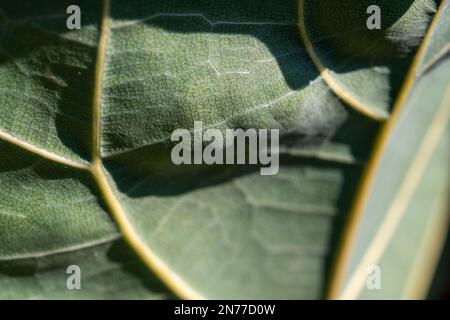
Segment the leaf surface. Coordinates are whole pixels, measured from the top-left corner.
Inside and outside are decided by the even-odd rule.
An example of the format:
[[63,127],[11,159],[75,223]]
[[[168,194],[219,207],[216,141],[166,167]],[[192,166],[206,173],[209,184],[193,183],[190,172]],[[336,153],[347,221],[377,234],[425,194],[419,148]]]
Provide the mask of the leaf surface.
[[[78,262],[93,283],[73,297],[165,297],[170,296],[155,279],[160,279],[178,296],[185,298],[322,298],[342,220],[349,209],[363,165],[368,158],[378,125],[345,105],[345,100],[316,66],[302,40],[297,1],[138,1],[76,1],[82,10],[82,30],[67,31],[65,9],[74,1],[18,0],[0,5],[0,249],[0,282],[12,288],[10,297],[34,298],[72,297],[65,289],[65,264]],[[275,177],[261,177],[257,166],[174,166],[170,159],[172,131],[178,128],[193,129],[193,121],[202,121],[205,128],[279,128],[282,138],[280,149],[280,172]],[[381,94],[384,104],[373,108],[378,115],[389,110],[387,95],[395,95],[401,77],[394,61],[400,46],[382,61],[387,65],[383,70],[398,74],[398,79],[379,78],[378,91],[363,98],[357,86],[346,85],[346,93],[363,101],[372,101],[372,94]],[[121,234],[130,245],[119,252],[135,251],[152,273],[146,275],[148,282],[143,284],[139,273],[129,272],[110,255]],[[424,10],[425,1],[416,0],[412,6],[417,9],[408,21],[418,22],[425,28],[432,10]],[[17,259],[39,265],[23,277],[7,270]],[[365,77],[374,74],[372,55],[359,60],[354,71]],[[331,42],[338,48],[329,55],[341,60],[342,44]],[[404,53],[406,66],[415,49],[412,44]],[[105,280],[112,273],[121,279],[116,284]],[[405,21],[395,11],[400,25]],[[39,294],[39,286],[48,288]]]
[[[436,0],[415,0],[397,1],[384,0],[375,2],[368,0],[338,0],[310,1],[300,0],[300,21],[307,48],[314,62],[327,82],[342,99],[361,112],[375,119],[386,119],[390,113],[390,109],[410,63],[411,54],[420,43],[429,25],[430,19],[434,15],[436,7]],[[381,29],[368,29],[369,17],[378,14],[381,24]],[[380,11],[373,11],[374,4],[378,7]]]
[[[55,252],[27,257],[9,259],[0,263],[0,285],[2,289],[0,295],[0,299],[102,299],[162,299],[173,298],[164,286],[146,268],[121,239],[109,242],[95,244],[82,248],[73,248],[60,253]],[[80,289],[68,289],[67,281],[72,284],[70,277],[73,273],[67,273],[67,267],[77,265],[80,269]]]
[[[396,112],[391,120],[386,126],[377,147],[375,160],[369,167],[367,183],[363,188],[353,214],[354,218],[350,224],[349,235],[353,237],[344,249],[343,259],[340,266],[343,278],[340,287],[335,289],[336,296],[345,299],[372,299],[376,298],[391,299],[405,298],[420,299],[426,297],[448,230],[449,217],[448,210],[450,143],[450,58],[443,51],[449,44],[448,40],[450,10],[449,1],[443,1],[415,62],[406,86],[406,99],[396,106]],[[381,290],[369,290],[366,285],[367,273],[371,265],[376,265],[381,269],[382,285]]]

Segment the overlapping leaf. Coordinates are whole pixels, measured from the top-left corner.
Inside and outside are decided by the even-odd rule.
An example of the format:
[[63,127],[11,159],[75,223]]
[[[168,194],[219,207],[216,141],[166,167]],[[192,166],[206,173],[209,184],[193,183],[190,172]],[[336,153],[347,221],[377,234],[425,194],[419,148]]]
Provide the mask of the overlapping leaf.
[[[374,2],[369,0],[357,1],[336,1],[332,0],[314,1],[300,0],[300,14],[303,18],[304,34],[310,52],[314,62],[322,72],[323,76],[341,97],[360,111],[374,118],[381,119],[386,119],[390,112],[390,107],[409,65],[409,58],[411,53],[419,44],[428,27],[430,17],[434,14],[436,6],[436,0],[428,0],[416,1],[412,0],[398,1],[383,0]],[[381,29],[369,29],[368,25],[369,15],[377,15],[381,21]],[[373,11],[373,4],[380,9]]]
[[[152,277],[157,276],[181,297],[232,298],[317,298],[323,296],[325,283],[341,220],[350,207],[362,166],[368,157],[377,125],[340,101],[340,91],[330,85],[316,67],[300,36],[299,21],[317,22],[317,10],[322,10],[327,18],[326,8],[313,8],[317,2],[306,1],[305,20],[298,16],[299,6],[297,1],[89,1],[76,1],[82,10],[83,26],[80,31],[67,31],[65,8],[74,1],[0,1],[0,256],[2,297],[40,298],[73,295],[77,297],[166,297],[167,293]],[[374,95],[380,95],[382,104],[374,107],[380,114],[389,110],[388,96],[395,96],[403,74],[429,22],[434,2],[417,0],[406,13],[385,5],[397,27],[376,36],[388,48],[381,61],[373,61],[374,53],[359,57],[353,65],[341,57],[358,55],[360,47],[373,38],[367,33],[358,33],[356,48],[338,37],[327,43],[333,50],[326,56],[332,61],[345,61],[348,74],[341,69],[343,90],[363,102],[374,102]],[[228,128],[280,128],[282,135],[280,174],[262,178],[255,166],[174,166],[170,160],[170,133],[177,128],[192,129],[194,121],[202,121],[205,127]],[[119,230],[154,275],[127,271],[125,259],[112,259],[110,245],[119,235],[115,222]],[[65,292],[65,264],[80,264],[91,283],[78,294]],[[375,82],[375,90],[363,95],[359,87],[350,85],[357,79]],[[392,38],[404,39],[404,30],[412,23],[418,26],[414,39],[391,43]],[[39,266],[22,274],[14,261],[32,261]],[[104,279],[114,272],[120,281],[112,284]],[[405,64],[397,65],[399,53]],[[140,285],[142,275],[149,281]],[[372,78],[379,70],[383,76]]]
[[[362,298],[366,299],[381,298],[422,298],[426,296],[448,231],[448,210],[450,143],[450,60],[448,55],[450,46],[450,1],[443,1],[440,10],[411,72],[410,79],[411,86],[405,86],[407,97],[405,101],[401,100],[396,115],[384,130],[383,140],[377,151],[381,158],[372,164],[370,184],[354,214],[359,221],[354,220],[355,233],[345,250],[349,251],[348,258],[341,261],[343,281],[335,288],[335,296],[349,299]],[[368,269],[376,264],[382,272],[383,283],[381,290],[369,290],[365,285]]]

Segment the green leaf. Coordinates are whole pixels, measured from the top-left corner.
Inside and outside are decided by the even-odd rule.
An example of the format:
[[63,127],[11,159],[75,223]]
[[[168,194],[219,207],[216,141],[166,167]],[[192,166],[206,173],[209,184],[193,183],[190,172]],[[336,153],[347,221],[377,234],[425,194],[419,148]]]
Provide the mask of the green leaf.
[[[223,1],[211,0],[193,1],[76,0],[82,11],[82,30],[68,31],[66,8],[75,1],[17,0],[0,6],[0,287],[6,287],[5,298],[170,298],[171,294],[157,281],[161,281],[180,298],[322,298],[344,219],[350,207],[379,126],[373,119],[387,117],[391,98],[396,95],[413,54],[430,21],[434,1],[413,0],[409,10],[385,4],[382,9],[391,10],[397,27],[376,35],[382,44],[377,50],[390,49],[376,62],[373,53],[359,57],[360,46],[374,39],[359,33],[352,41],[361,41],[354,48],[333,32],[326,61],[344,62],[346,70],[330,64],[338,75],[323,72],[314,57],[325,53],[307,43],[315,37],[318,9],[326,13],[327,8],[314,8],[316,1],[276,0]],[[202,121],[204,127],[227,128],[278,128],[281,134],[279,175],[260,176],[258,166],[176,166],[170,161],[172,131],[179,128],[192,129],[194,121]],[[81,265],[85,285],[80,292],[66,292],[67,265]],[[373,81],[374,91],[363,92],[358,84]],[[405,31],[411,24],[419,25],[412,40]],[[406,41],[387,45],[396,37]],[[130,249],[117,239],[122,235]],[[318,29],[327,32],[327,21]],[[148,270],[135,260],[138,255]],[[129,262],[137,268],[127,268]]]
[[[377,148],[375,160],[370,165],[367,178],[356,207],[351,225],[354,229],[349,231],[352,239],[347,242],[346,252],[347,259],[341,261],[341,284],[336,285],[336,296],[346,299],[396,299],[400,298],[415,299],[426,297],[448,232],[449,221],[448,208],[450,144],[450,58],[448,54],[450,46],[450,1],[443,1],[440,9],[411,71],[410,77],[405,88],[407,96],[406,101],[401,100],[392,118],[385,128]],[[380,290],[369,290],[366,286],[367,271],[372,264],[380,267],[382,279],[382,286]]]
[[[160,283],[131,252],[127,246],[122,240],[105,243],[93,244],[89,246],[73,248],[60,252],[52,252],[36,254],[32,257],[24,257],[9,259],[0,263],[0,284],[2,288],[0,295],[1,299],[66,299],[160,299],[172,297]],[[69,275],[65,269],[74,264],[80,268],[81,274],[80,289],[67,290],[66,283]]]
[[[382,0],[374,2],[370,0],[350,1],[340,1],[330,0],[314,1],[300,0],[300,20],[304,30],[303,34],[309,51],[314,62],[318,67],[327,82],[343,100],[367,115],[377,119],[384,119],[388,117],[392,102],[395,97],[410,63],[411,52],[419,45],[428,27],[430,19],[434,14],[436,6],[436,0],[423,0],[419,1],[409,0],[400,1]],[[367,19],[371,16],[367,12],[370,6],[376,4],[380,9],[381,29],[369,30],[367,26]]]

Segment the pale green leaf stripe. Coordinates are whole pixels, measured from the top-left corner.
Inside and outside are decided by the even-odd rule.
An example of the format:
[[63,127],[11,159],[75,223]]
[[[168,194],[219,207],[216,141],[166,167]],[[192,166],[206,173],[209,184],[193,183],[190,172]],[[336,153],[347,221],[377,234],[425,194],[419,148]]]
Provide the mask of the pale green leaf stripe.
[[[449,135],[450,101],[450,59],[446,58],[418,80],[399,116],[387,142],[370,191],[369,197],[365,203],[358,229],[357,235],[353,241],[352,250],[343,288],[339,297],[347,299],[382,296],[399,298],[405,294],[409,296],[418,296],[413,292],[405,292],[406,280],[397,269],[414,263],[414,252],[418,247],[427,222],[420,223],[420,218],[431,218],[432,208],[435,202],[435,193],[447,192],[448,188]],[[385,291],[362,294],[367,276],[367,267],[379,264],[388,284]],[[393,252],[401,253],[407,261],[397,264],[385,257],[393,257]],[[443,240],[446,230],[442,230],[431,235]],[[447,215],[446,211],[442,210],[439,215]],[[437,256],[430,252],[430,259]],[[436,190],[430,194],[429,189]],[[434,43],[432,37],[429,43]],[[436,246],[438,251],[441,246]]]
[[[420,83],[414,88],[419,96],[425,96],[427,92],[437,93],[435,90],[443,90],[443,84],[447,84],[445,95],[440,102],[430,98],[427,102],[434,103],[441,108],[432,110],[434,117],[430,122],[429,115],[419,110],[424,110],[423,104],[414,94],[412,98],[414,102],[406,106],[405,112],[399,119],[400,126],[391,135],[395,144],[389,143],[381,163],[362,217],[358,234],[354,241],[352,256],[345,286],[340,297],[344,299],[354,299],[359,297],[365,285],[369,265],[380,265],[386,283],[396,287],[390,290],[402,290],[406,284],[402,278],[405,266],[411,265],[414,261],[413,257],[418,247],[414,240],[421,234],[413,231],[410,223],[402,226],[402,221],[410,219],[424,228],[428,222],[419,223],[421,218],[432,218],[435,193],[428,190],[445,190],[442,196],[447,197],[448,176],[449,146],[450,91],[449,86],[450,60],[437,70],[440,74],[430,73],[422,81],[431,81],[426,84]],[[411,254],[411,261],[400,264],[390,264],[391,268],[383,268],[382,259],[385,255],[394,256],[400,252],[405,260]],[[436,231],[430,236],[442,239],[439,247],[433,249],[438,250],[445,238],[446,228]],[[404,157],[412,154],[417,154],[413,162],[401,169],[400,163],[409,163]],[[371,292],[382,297],[389,297],[390,292],[381,290]],[[396,242],[395,236],[400,233],[404,238]],[[427,179],[431,171],[435,171],[432,179]],[[448,215],[447,210],[441,210],[440,215]],[[428,118],[424,133],[423,122]],[[427,291],[420,293],[421,298],[425,297]],[[390,294],[395,298],[400,298],[401,294],[395,295]],[[401,149],[396,145],[402,140]],[[425,254],[422,259],[431,259]],[[416,140],[421,143],[418,149]],[[425,139],[420,138],[425,132]],[[418,206],[425,210],[417,210]],[[427,186],[421,189],[422,184]],[[388,251],[393,250],[395,255]]]
[[433,33],[432,41],[428,45],[426,54],[422,62],[418,71],[420,75],[428,70],[447,54],[450,52],[450,2],[445,1],[442,9],[442,13],[441,18],[438,22]]

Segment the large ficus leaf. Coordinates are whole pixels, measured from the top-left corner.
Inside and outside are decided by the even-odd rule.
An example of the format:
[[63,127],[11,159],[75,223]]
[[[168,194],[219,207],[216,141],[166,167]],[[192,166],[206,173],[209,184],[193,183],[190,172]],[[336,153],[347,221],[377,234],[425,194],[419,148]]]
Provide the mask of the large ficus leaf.
[[[76,1],[82,12],[82,30],[68,31],[66,8],[75,1],[28,0],[0,1],[0,288],[1,298],[168,298],[172,292],[183,298],[324,298],[327,281],[341,282],[331,278],[331,263],[342,237],[342,225],[355,199],[368,198],[356,193],[365,164],[369,162],[373,141],[380,127],[378,121],[388,118],[397,95],[408,96],[412,84],[398,92],[431,23],[443,15],[434,15],[438,4],[432,0],[378,1],[386,20],[381,30],[369,31],[366,27],[368,1],[256,0],[137,1],[123,0]],[[281,132],[280,171],[276,176],[260,176],[257,166],[175,166],[171,161],[171,133],[178,128],[193,129],[194,121],[202,121],[206,128],[277,128]],[[434,105],[428,112],[438,112],[444,84],[432,92],[423,87],[443,76],[428,74],[437,64],[443,75],[448,69],[442,61],[448,49],[447,23],[444,19],[432,40],[412,66],[422,65],[421,76],[408,78],[431,97],[418,96]],[[65,272],[68,265],[80,265],[84,286],[78,293],[66,289]],[[412,149],[407,161],[395,160],[406,171],[418,151]],[[400,98],[393,111],[421,107],[411,106]],[[410,128],[398,127],[398,136],[407,136]],[[431,123],[419,118],[417,125],[424,129]],[[377,215],[388,214],[383,207]],[[427,199],[420,203],[427,210]]]

